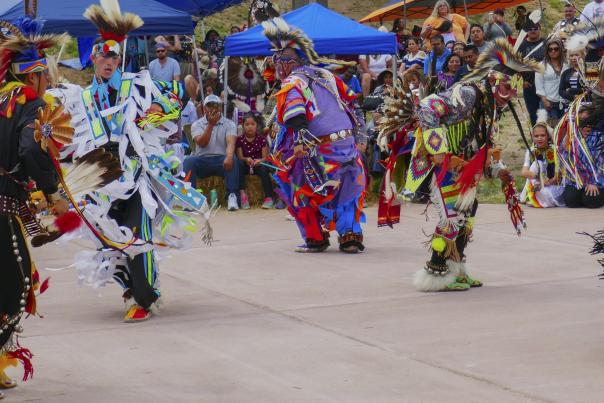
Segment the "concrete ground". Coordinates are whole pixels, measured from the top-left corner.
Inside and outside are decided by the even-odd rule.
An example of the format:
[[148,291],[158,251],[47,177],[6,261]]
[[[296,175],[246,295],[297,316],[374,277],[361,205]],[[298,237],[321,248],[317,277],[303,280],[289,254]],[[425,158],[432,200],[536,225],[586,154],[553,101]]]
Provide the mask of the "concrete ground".
[[365,253],[354,256],[340,254],[334,247],[322,255],[299,255],[290,251],[299,241],[294,224],[285,220],[283,211],[221,212],[214,221],[216,243],[212,246],[163,253],[161,280],[164,303],[161,315],[141,324],[122,324],[123,307],[117,285],[97,291],[77,285],[74,269],[51,272],[44,268],[68,267],[81,242],[48,246],[34,252],[43,277],[51,275],[51,288],[38,300],[44,319],[27,319],[22,343],[35,353],[36,378],[7,393],[6,401],[79,402],[561,402],[603,402],[604,360],[604,289],[596,277],[600,267],[587,252],[591,242],[577,231],[596,231],[604,225],[604,211],[557,209],[527,211],[529,230],[519,239],[514,233],[504,205],[483,205],[479,209],[474,242],[468,247],[468,267],[486,286],[461,293],[419,293],[412,288],[411,277],[427,258],[422,231],[430,232],[434,224],[420,215],[424,206],[406,206],[400,226],[376,229],[376,208],[369,209]]

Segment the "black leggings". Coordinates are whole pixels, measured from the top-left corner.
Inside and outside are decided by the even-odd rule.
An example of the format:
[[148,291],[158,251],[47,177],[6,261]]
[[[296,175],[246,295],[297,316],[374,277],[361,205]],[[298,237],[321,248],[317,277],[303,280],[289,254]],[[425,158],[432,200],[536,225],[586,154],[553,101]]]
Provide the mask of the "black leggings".
[[[271,179],[271,173],[268,167],[260,165],[258,165],[253,168],[253,175],[259,175],[261,180],[263,190],[265,197],[273,198],[273,185]],[[240,160],[240,173],[239,177],[240,183],[240,189],[245,191],[245,181],[246,175],[250,175],[250,168],[244,161]]]
[[[157,264],[154,257],[154,250],[147,252],[141,253],[133,257],[128,256],[128,267],[119,267],[115,274],[115,278],[123,287],[128,295],[134,298],[137,304],[146,309],[148,309],[158,298],[158,292],[156,292],[155,284],[158,275]],[[119,225],[127,227],[131,229],[136,237],[148,242],[152,242],[153,235],[152,232],[153,222],[146,213],[142,204],[140,195],[137,191],[130,199],[125,200],[121,200],[113,204],[109,214],[110,217],[116,220]]]
[[564,190],[563,197],[567,207],[572,208],[577,208],[581,207],[590,208],[599,208],[604,206],[604,188],[599,187],[599,194],[595,196],[590,196],[585,193],[585,189],[578,189],[573,185],[567,185]]
[[[25,292],[25,288],[24,276],[30,280],[30,285],[33,286],[31,281],[32,265],[27,245],[20,226],[18,219],[13,216],[0,215],[0,329],[2,329],[4,322],[1,318],[5,315],[12,317],[20,312],[21,305],[20,301],[23,299],[28,300],[21,295]],[[18,322],[11,325],[0,334],[0,351],[12,335],[15,328]],[[17,257],[14,252],[13,242],[17,242],[17,248],[22,259],[21,264],[17,261]],[[16,241],[11,238],[14,234],[16,237]]]

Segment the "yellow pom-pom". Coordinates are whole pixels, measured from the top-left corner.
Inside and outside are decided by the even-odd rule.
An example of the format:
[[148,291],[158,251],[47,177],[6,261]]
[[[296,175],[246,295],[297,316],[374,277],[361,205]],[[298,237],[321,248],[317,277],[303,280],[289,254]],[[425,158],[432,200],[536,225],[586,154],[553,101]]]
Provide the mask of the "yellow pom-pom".
[[431,245],[433,250],[440,253],[444,251],[446,247],[446,244],[444,239],[440,237],[437,237],[432,240]]

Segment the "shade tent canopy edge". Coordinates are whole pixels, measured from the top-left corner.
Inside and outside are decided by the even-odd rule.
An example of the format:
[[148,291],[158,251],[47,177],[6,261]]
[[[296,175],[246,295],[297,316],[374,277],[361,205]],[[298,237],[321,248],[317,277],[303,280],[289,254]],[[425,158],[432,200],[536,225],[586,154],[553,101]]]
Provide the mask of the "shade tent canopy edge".
[[[397,50],[396,34],[381,32],[373,28],[365,26],[351,19],[324,7],[318,3],[312,3],[281,16],[289,24],[304,31],[307,36],[312,39],[317,53],[321,55],[337,54],[342,55],[375,54],[395,54]],[[225,42],[225,56],[268,56],[272,54],[270,42],[262,34],[263,26],[256,26],[243,32],[227,36]]]
[[[403,0],[393,4],[387,5],[371,13],[359,20],[360,23],[391,21],[401,18],[414,19],[421,19],[429,17],[432,13],[435,2],[435,0]],[[465,0],[465,6],[463,0],[449,1],[454,13],[465,15],[467,6],[467,15],[473,15],[482,14],[500,8],[505,9],[529,2],[528,0]]]
[[229,7],[242,3],[244,0],[156,0],[175,9],[180,10],[196,17],[205,17],[221,11]]
[[[174,9],[156,0],[120,0],[121,12],[131,12],[139,15],[145,23],[142,27],[132,32],[132,35],[183,34],[192,34],[194,30],[194,23],[190,15],[186,12]],[[74,37],[93,36],[98,35],[98,28],[83,16],[85,9],[92,4],[91,0],[39,0],[37,17],[46,20],[43,32],[54,33],[67,32]],[[15,4],[9,7],[1,7],[0,10],[7,10],[0,15],[0,20],[11,21],[24,15],[22,0],[4,0]]]

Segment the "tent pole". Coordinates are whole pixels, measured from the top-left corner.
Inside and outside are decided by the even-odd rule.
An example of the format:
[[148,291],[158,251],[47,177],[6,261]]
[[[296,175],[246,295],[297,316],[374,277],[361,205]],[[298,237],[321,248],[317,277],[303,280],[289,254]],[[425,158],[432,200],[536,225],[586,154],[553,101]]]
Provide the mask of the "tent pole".
[[146,61],[147,69],[149,68],[150,59],[149,52],[149,43],[148,36],[145,35],[144,37],[145,43],[145,57]]
[[406,1],[407,0],[404,0],[403,3],[403,13],[404,21],[403,26],[404,30],[406,29],[407,19]]
[[395,88],[399,88],[397,69],[398,70],[397,62],[397,58],[398,54],[394,54],[396,55],[393,55],[392,74],[393,74],[393,84]]
[[225,65],[224,72],[224,76],[223,83],[224,81],[223,91],[225,99],[223,100],[224,106],[224,111],[223,115],[226,119],[227,115],[228,93],[228,69],[230,56],[226,56],[224,60]]
[[192,38],[193,42],[193,50],[192,55],[194,59],[194,64],[199,82],[199,89],[201,96],[201,100],[203,103],[204,97],[204,93],[203,80],[199,63],[199,58],[196,51],[197,47],[195,33],[194,33]]
[[201,19],[201,37],[202,41],[205,40],[206,32],[205,24],[205,20],[203,19]]
[[122,67],[121,71],[124,72],[126,59],[126,54],[128,37],[127,35],[124,40],[123,47],[123,54]]
[[465,17],[467,21],[468,19],[468,12],[467,7],[466,0],[463,0],[464,7]]

